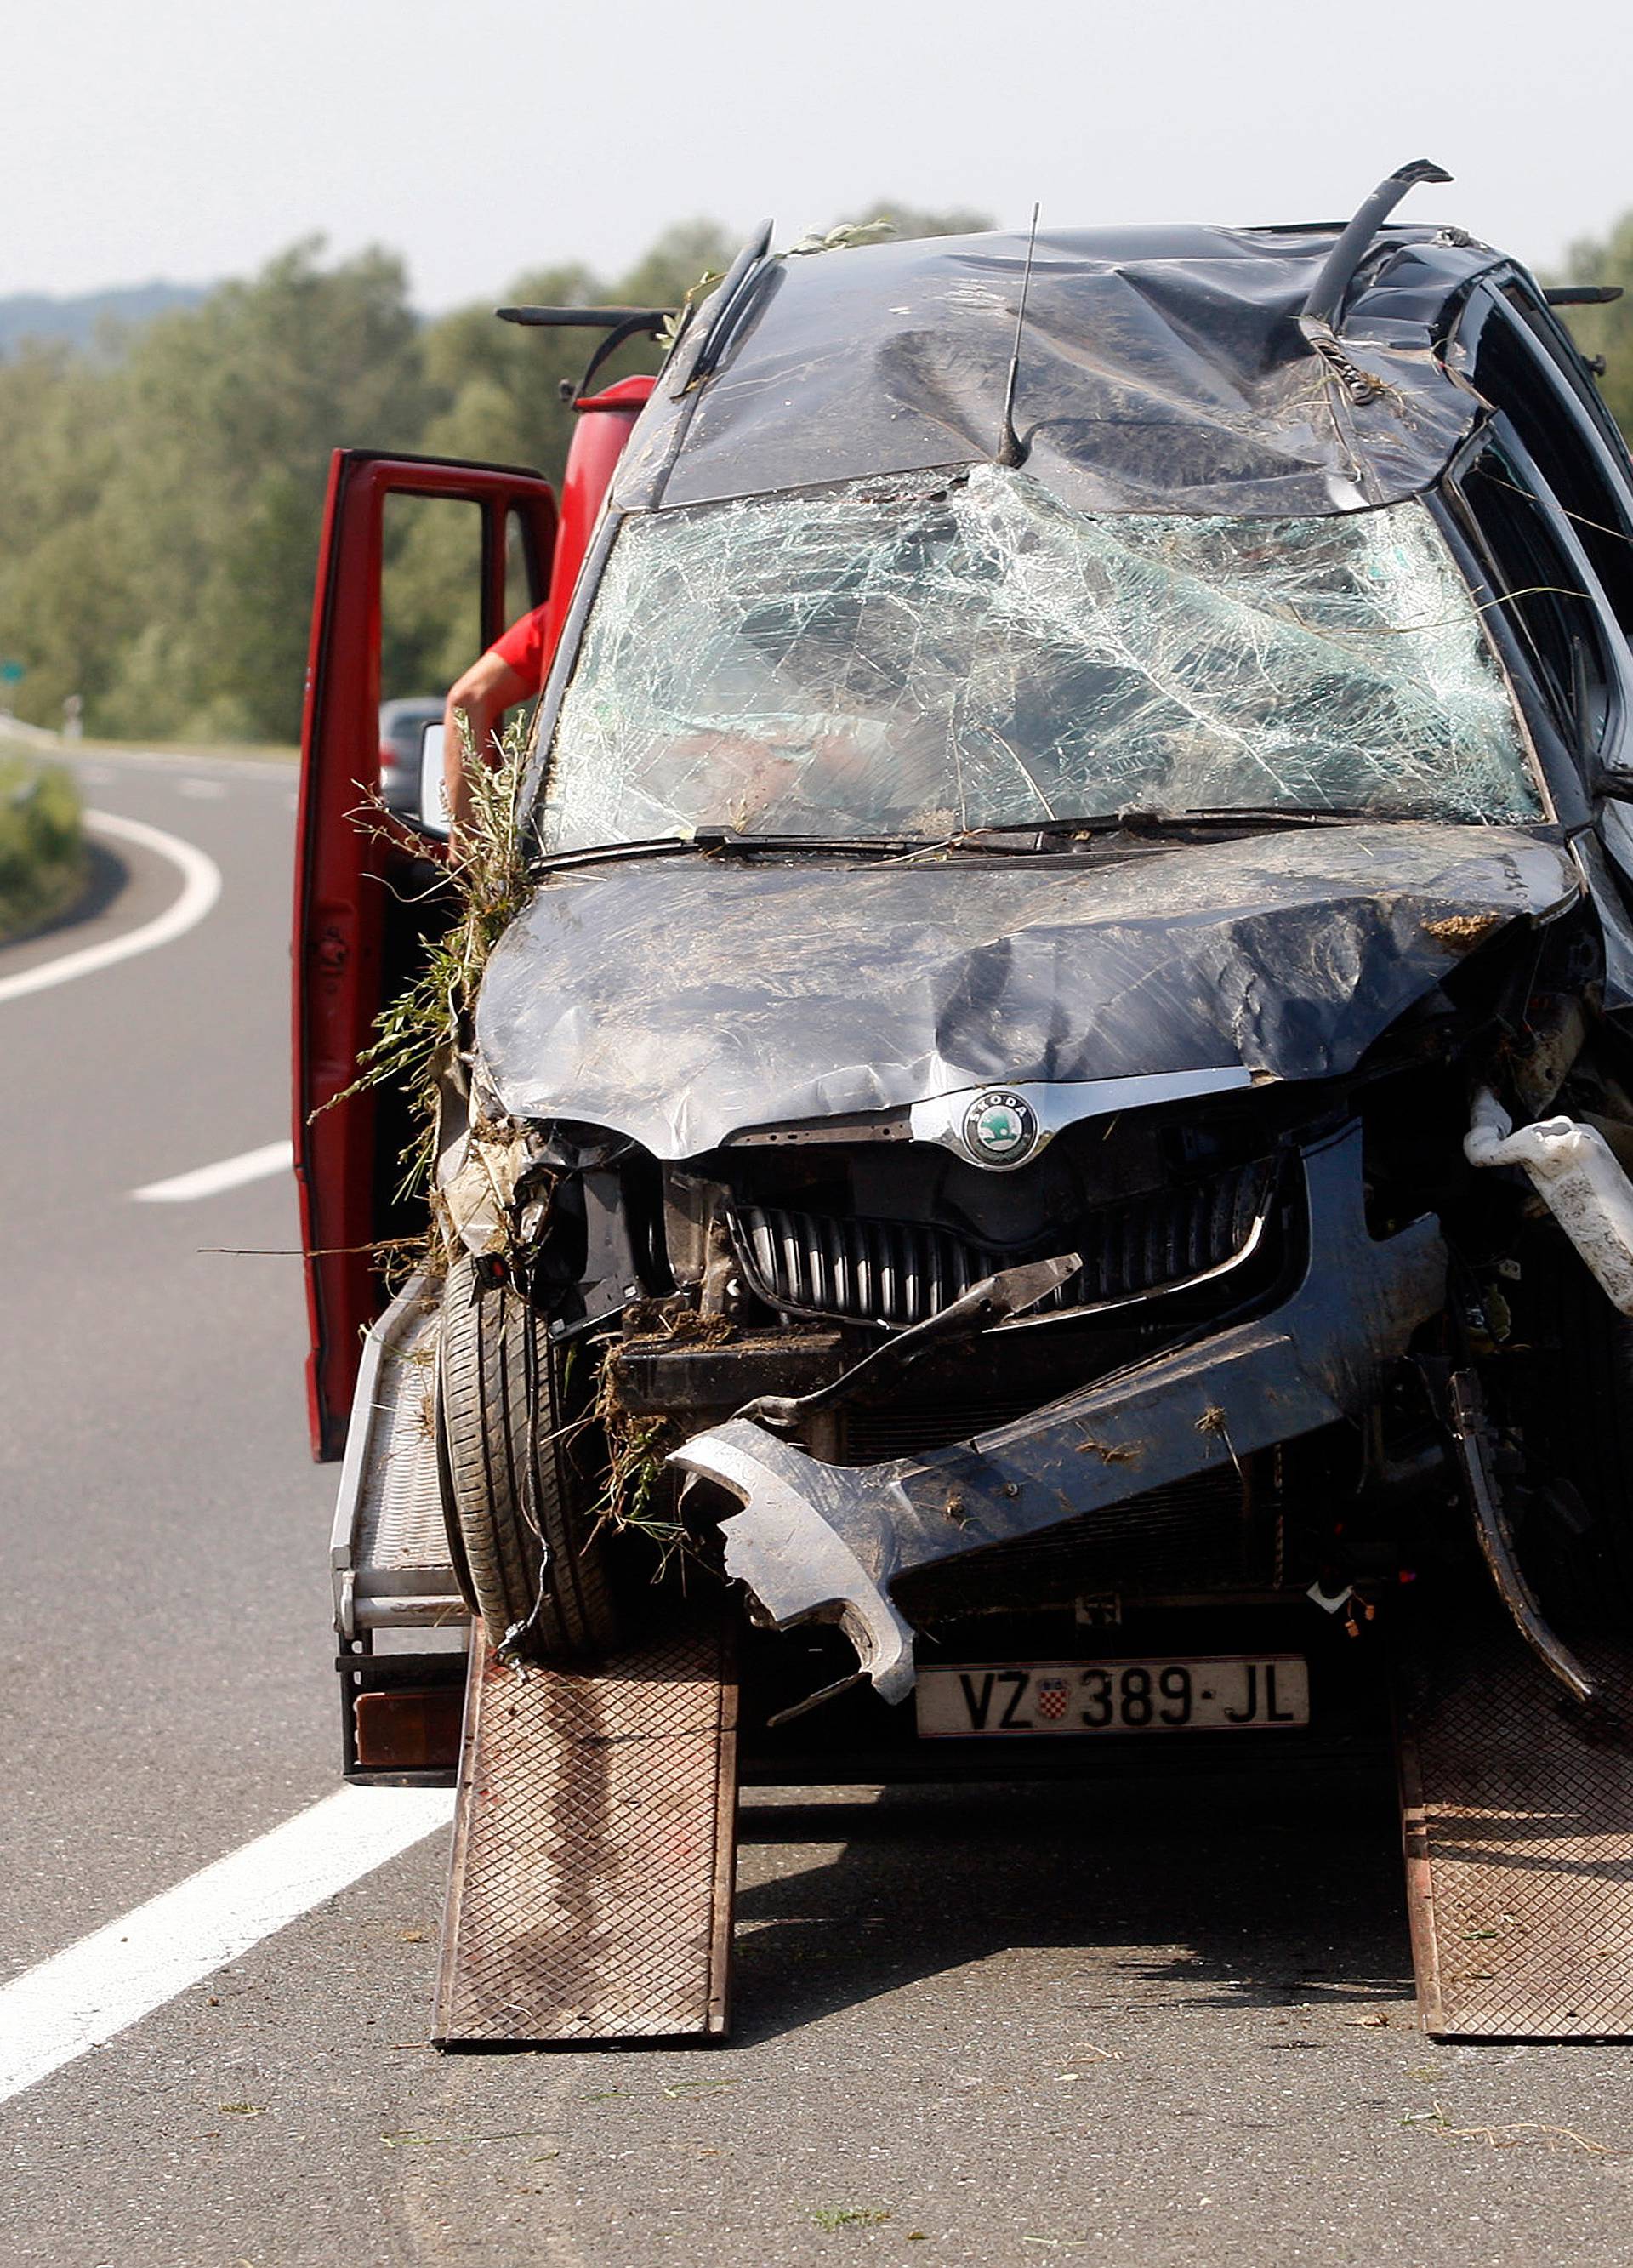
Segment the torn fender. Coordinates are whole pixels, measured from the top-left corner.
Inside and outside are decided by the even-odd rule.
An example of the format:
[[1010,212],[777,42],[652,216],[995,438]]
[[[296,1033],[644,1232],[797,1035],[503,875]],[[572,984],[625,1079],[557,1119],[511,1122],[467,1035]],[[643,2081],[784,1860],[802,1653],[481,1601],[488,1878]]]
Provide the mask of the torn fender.
[[779,1627],[812,1617],[842,1620],[879,1690],[899,1698],[911,1683],[911,1646],[898,1644],[907,1628],[887,1592],[905,1572],[1042,1530],[1362,1412],[1378,1395],[1388,1366],[1407,1351],[1413,1332],[1444,1305],[1447,1254],[1436,1220],[1425,1218],[1382,1242],[1373,1241],[1365,1219],[1360,1127],[1354,1124],[1301,1153],[1309,1228],[1306,1268],[1291,1298],[1268,1314],[1085,1388],[1017,1422],[923,1458],[854,1469],[819,1462],[741,1418],[696,1436],[671,1462],[725,1487],[744,1507],[723,1523],[728,1572],[745,1580]]

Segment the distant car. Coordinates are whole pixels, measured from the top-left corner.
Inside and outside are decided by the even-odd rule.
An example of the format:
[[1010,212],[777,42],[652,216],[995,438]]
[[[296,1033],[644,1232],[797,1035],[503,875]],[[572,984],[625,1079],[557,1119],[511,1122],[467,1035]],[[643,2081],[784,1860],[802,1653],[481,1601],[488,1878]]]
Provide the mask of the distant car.
[[382,703],[379,714],[380,793],[390,811],[412,815],[419,807],[421,755],[425,726],[441,722],[445,710],[443,699],[425,696],[396,699]]

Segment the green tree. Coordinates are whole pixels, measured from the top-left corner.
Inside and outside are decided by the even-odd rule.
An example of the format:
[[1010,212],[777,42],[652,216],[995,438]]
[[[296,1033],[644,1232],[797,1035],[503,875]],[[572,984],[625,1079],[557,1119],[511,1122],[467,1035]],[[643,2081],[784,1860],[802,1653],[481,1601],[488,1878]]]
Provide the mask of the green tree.
[[143,637],[100,698],[91,721],[120,733],[173,732],[286,740],[298,730],[316,543],[330,453],[335,446],[414,448],[430,408],[416,322],[400,261],[373,250],[324,271],[316,240],[293,247],[248,283],[226,284],[196,310],[162,318],[142,335],[120,375],[115,413],[121,461],[104,508],[122,557],[146,593]]
[[[22,715],[55,725],[69,693],[85,696],[88,728],[117,735],[289,740],[298,732],[319,527],[331,450],[350,445],[530,465],[559,480],[573,425],[571,398],[598,340],[595,333],[508,327],[479,305],[423,324],[409,306],[401,263],[378,248],[330,265],[319,239],[296,244],[252,276],[122,336],[107,333],[88,353],[28,348],[0,364],[0,656],[26,666],[14,700]],[[474,639],[470,530],[451,541],[447,518],[430,510],[388,519],[388,690],[439,692],[470,657]],[[666,228],[624,275],[608,279],[569,261],[520,276],[504,297],[511,302],[678,307],[704,276],[729,267],[739,240],[715,223],[698,217]],[[855,217],[864,223],[885,212],[903,236],[971,232],[989,225],[978,212],[933,212],[886,199]],[[604,364],[597,385],[658,366],[654,342],[637,337]]]
[[113,646],[139,622],[139,605],[102,517],[107,483],[117,469],[118,452],[107,409],[107,380],[64,348],[29,348],[0,366],[0,656],[23,663],[28,674],[11,697],[19,714],[40,723],[60,723],[63,700],[72,691],[94,692],[107,679]]
[[1631,210],[1619,219],[1603,240],[1585,239],[1571,245],[1556,282],[1622,285],[1623,298],[1607,306],[1562,310],[1574,336],[1587,356],[1604,356],[1607,366],[1600,386],[1625,436],[1633,441],[1633,213]]

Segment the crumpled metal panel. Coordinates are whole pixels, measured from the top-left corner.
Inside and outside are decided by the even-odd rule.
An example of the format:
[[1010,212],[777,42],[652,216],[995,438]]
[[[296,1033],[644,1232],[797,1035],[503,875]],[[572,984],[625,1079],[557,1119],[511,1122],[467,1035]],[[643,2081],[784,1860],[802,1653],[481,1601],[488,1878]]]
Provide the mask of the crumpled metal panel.
[[[1354,362],[1385,382],[1375,402],[1353,405],[1303,341],[1295,319],[1339,230],[1190,227],[1092,232],[1043,229],[1036,238],[1015,414],[1032,470],[1056,494],[1091,511],[1291,514],[1354,509],[1418,492],[1432,482],[1480,413],[1480,401],[1444,373],[1432,351],[1436,318],[1458,284],[1498,263],[1485,247],[1444,245],[1425,227],[1384,230],[1343,341]],[[869,247],[772,265],[744,333],[715,379],[685,393],[686,349],[636,428],[614,494],[619,504],[679,504],[995,458],[1027,243],[1024,234],[997,233]],[[1387,323],[1368,321],[1367,296],[1375,291]],[[693,335],[707,329],[707,301]]]
[[1303,1278],[1280,1306],[1072,1390],[1014,1421],[924,1455],[860,1467],[827,1463],[741,1414],[686,1440],[668,1462],[721,1486],[744,1506],[722,1521],[727,1574],[743,1579],[778,1628],[845,1604],[845,1628],[879,1690],[893,1698],[912,1683],[911,1631],[890,1597],[899,1577],[1014,1542],[1206,1471],[1237,1467],[1248,1455],[1366,1410],[1421,1325],[1445,1306],[1447,1253],[1435,1218],[1424,1217],[1381,1241],[1372,1237],[1365,1213],[1363,1130],[1358,1121],[1302,1151],[1308,1233]]
[[473,1657],[433,2037],[442,2046],[713,2035],[725,2031],[735,1837],[736,1685],[725,1629],[693,1628],[578,1669],[551,1668],[519,1675],[496,1661],[479,1627]]
[[[1633,2036],[1633,1751],[1626,1732],[1591,1731],[1508,1625],[1484,1618],[1465,1630],[1436,1625],[1416,1633],[1403,1674],[1402,1788],[1409,1907],[1423,2028],[1438,2037],[1554,2039]],[[1625,1727],[1633,1723],[1633,1655],[1605,1643],[1579,1648],[1585,1666],[1603,1683]]]
[[612,552],[555,734],[540,829],[548,851],[674,836],[707,824],[769,834],[922,836],[1133,809],[1181,811],[1274,804],[1466,821],[1522,821],[1542,815],[1516,715],[1470,592],[1426,505],[1412,500],[1379,512],[1297,519],[1091,514],[1065,505],[1029,472],[980,465],[951,479],[879,482],[627,519]]
[[894,1108],[990,1083],[1083,1082],[1232,1064],[1285,1079],[1342,1074],[1483,936],[1518,916],[1545,917],[1580,895],[1577,871],[1556,846],[1514,830],[1401,822],[1136,850],[1078,868],[914,865],[806,856],[789,864],[680,858],[557,873],[545,881],[494,949],[477,1005],[477,1035],[487,1073],[513,1116],[565,1117],[622,1131],[665,1158],[698,1155],[740,1128]]

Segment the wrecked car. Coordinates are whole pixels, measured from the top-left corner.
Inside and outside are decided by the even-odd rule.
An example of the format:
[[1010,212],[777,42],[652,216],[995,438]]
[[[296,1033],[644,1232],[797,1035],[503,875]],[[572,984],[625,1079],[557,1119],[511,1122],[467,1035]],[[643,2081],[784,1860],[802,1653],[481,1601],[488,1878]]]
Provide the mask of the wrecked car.
[[[658,376],[585,396],[561,511],[533,475],[352,455],[337,465],[314,644],[298,932],[298,1133],[313,1303],[315,1438],[349,1467],[335,1539],[349,1769],[362,1777],[448,1764],[430,1630],[479,1616],[491,1647],[517,1664],[586,1663],[714,1602],[745,1627],[746,1724],[829,1725],[877,1770],[886,1749],[1237,1734],[1296,1742],[1414,1590],[1478,1573],[1563,1695],[1603,1702],[1572,1637],[1630,1602],[1633,1280],[1632,468],[1585,364],[1533,277],[1463,232],[1391,217],[1423,166],[1394,175],[1347,227],[1054,229],[780,255],[763,235],[683,321]],[[526,526],[555,651],[515,796],[516,882],[439,1058],[431,1255],[392,1304],[384,1255],[423,1227],[426,1200],[399,1190],[405,1099],[356,1082],[375,1015],[446,919],[436,849],[349,826],[351,721],[373,718],[370,530],[396,489],[478,505],[489,533],[488,634],[502,622],[506,523]],[[390,1551],[380,1542],[393,1456],[421,1476]]]

